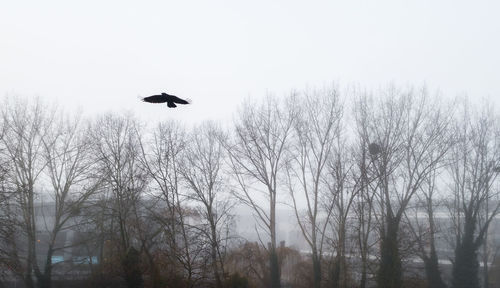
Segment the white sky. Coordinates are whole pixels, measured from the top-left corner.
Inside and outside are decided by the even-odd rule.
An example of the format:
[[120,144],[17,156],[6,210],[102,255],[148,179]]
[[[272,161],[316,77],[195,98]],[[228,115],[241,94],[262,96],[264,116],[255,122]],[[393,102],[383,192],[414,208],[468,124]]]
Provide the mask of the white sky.
[[[399,85],[427,85],[448,95],[467,93],[472,98],[500,99],[500,1],[442,1],[438,0],[392,1],[381,0],[373,1],[273,1],[269,0],[233,1],[35,1],[4,0],[0,2],[0,95],[13,94],[28,96],[39,95],[46,99],[58,101],[63,107],[73,108],[79,105],[86,113],[129,110],[145,120],[161,120],[174,118],[193,123],[206,119],[229,119],[244,98],[262,96],[269,92],[283,95],[294,89],[325,86],[335,81],[345,86],[355,84],[371,89],[393,82]],[[193,105],[175,109],[138,102],[137,95],[147,96],[165,92],[192,99]]]

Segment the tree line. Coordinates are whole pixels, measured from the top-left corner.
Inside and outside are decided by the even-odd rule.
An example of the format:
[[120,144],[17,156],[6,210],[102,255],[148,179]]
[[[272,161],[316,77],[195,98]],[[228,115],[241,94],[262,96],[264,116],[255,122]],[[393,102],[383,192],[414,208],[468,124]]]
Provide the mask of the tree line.
[[[16,97],[3,98],[0,110],[0,263],[4,284],[10,279],[20,279],[26,287],[55,287],[54,270],[64,265],[53,258],[70,249],[81,249],[86,270],[82,282],[100,287],[363,287],[489,287],[499,245],[489,238],[489,228],[500,212],[498,177],[500,170],[500,130],[498,113],[490,103],[476,105],[465,99],[445,100],[425,89],[389,87],[376,92],[349,91],[347,98],[336,86],[332,88],[290,93],[287,97],[267,97],[258,102],[245,101],[239,108],[232,123],[203,122],[189,129],[180,122],[166,121],[147,126],[131,113],[110,113],[88,118],[69,114],[38,99],[32,100]],[[309,248],[305,252],[287,246],[277,234],[277,207],[293,208],[296,225]],[[249,207],[256,221],[257,242],[250,242],[235,233],[240,205]],[[439,242],[445,242],[450,249],[451,273],[444,275]],[[77,236],[71,243],[61,242],[61,235],[69,231]],[[411,272],[412,263],[422,263],[422,274]],[[75,271],[68,267],[61,277],[76,277]]]

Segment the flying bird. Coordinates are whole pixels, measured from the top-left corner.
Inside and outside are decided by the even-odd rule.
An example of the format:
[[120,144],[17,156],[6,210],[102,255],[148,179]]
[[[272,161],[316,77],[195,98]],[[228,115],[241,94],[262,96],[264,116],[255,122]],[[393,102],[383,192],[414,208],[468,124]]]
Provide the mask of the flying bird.
[[154,103],[156,104],[161,103],[165,103],[166,101],[168,108],[174,108],[178,106],[175,104],[190,104],[190,101],[182,99],[174,95],[170,95],[166,93],[163,93],[159,95],[154,95],[142,98],[142,101],[150,103]]

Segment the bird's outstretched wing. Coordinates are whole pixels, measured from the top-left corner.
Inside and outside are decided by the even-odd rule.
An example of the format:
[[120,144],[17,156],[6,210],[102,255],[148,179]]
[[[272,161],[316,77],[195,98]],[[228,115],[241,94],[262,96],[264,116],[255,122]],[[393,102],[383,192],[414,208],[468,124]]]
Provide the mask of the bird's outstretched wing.
[[163,95],[153,95],[151,96],[150,96],[142,98],[142,101],[150,103],[164,103],[168,101],[167,97]]
[[185,100],[173,95],[170,95],[171,100],[170,98],[169,100],[171,101],[178,104],[190,104],[190,102],[186,100]]

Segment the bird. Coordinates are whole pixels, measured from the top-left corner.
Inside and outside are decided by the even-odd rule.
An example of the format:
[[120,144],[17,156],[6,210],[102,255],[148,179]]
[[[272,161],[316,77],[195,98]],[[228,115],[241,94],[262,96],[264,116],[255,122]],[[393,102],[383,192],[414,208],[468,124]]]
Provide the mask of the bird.
[[171,95],[166,93],[162,93],[159,95],[154,95],[142,98],[142,101],[150,103],[156,103],[154,104],[163,103],[167,102],[166,103],[169,108],[174,108],[178,106],[175,104],[190,104],[190,102],[191,101],[182,99],[174,95]]

